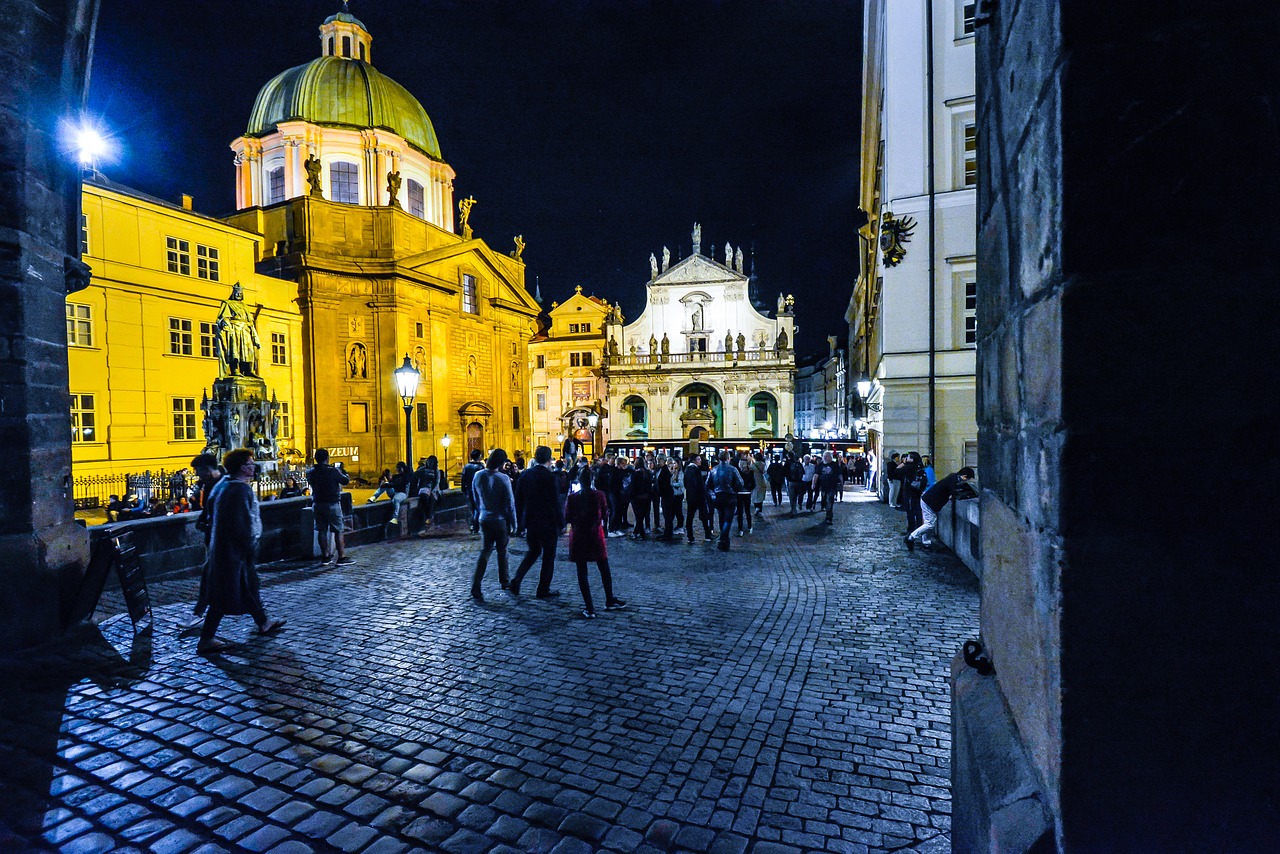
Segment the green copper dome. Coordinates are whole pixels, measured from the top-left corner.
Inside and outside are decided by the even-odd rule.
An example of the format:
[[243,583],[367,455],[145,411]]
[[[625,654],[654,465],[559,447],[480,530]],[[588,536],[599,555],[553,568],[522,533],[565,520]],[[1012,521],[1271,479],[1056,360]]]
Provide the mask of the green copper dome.
[[362,61],[331,56],[323,56],[305,64],[286,70],[267,83],[258,94],[245,133],[248,137],[260,137],[272,133],[280,122],[305,121],[324,126],[385,129],[397,134],[423,153],[436,160],[443,160],[432,123],[424,108],[405,88]]

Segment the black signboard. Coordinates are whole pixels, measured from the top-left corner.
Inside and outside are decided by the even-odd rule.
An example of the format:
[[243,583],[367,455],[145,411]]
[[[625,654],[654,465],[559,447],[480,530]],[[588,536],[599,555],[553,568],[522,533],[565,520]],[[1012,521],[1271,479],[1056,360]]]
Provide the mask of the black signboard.
[[67,626],[91,618],[101,597],[110,569],[114,564],[134,631],[139,631],[139,624],[146,620],[145,630],[151,627],[152,611],[144,573],[131,531],[125,530],[99,541],[93,550],[90,562],[75,602],[66,621]]

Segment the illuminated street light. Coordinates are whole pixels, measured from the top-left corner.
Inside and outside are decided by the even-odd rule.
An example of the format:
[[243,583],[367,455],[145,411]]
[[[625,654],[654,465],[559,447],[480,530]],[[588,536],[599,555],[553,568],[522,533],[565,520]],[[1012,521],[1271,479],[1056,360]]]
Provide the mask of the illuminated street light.
[[393,371],[396,386],[404,407],[406,423],[405,443],[406,453],[406,463],[412,471],[413,466],[411,413],[420,375],[419,371],[415,368],[408,354],[406,354],[403,365]]
[[597,459],[598,453],[596,439],[596,432],[600,417],[599,413],[594,409],[587,414],[587,422],[591,432],[592,450],[592,460]]
[[448,487],[449,467],[449,448],[453,440],[447,432],[442,437],[440,441],[444,451],[445,463],[444,472],[444,476],[446,488]]

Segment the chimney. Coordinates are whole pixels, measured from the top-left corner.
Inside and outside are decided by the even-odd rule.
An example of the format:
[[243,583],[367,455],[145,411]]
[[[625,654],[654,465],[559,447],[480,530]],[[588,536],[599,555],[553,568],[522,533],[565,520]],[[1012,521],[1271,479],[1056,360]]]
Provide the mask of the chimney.
[[190,194],[181,194],[181,207],[185,210],[189,211],[193,210],[193,198]]

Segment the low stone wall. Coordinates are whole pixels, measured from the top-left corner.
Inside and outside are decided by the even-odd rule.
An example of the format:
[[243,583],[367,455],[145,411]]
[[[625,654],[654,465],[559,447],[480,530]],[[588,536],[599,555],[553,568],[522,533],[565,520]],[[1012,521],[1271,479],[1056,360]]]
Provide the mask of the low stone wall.
[[937,528],[938,538],[949,547],[976,576],[981,578],[981,556],[979,500],[975,498],[966,500],[949,502],[940,515]]
[[[125,530],[131,531],[147,578],[198,571],[204,563],[206,547],[203,533],[195,528],[197,512],[177,515],[107,524],[88,529],[91,544]],[[259,562],[263,564],[287,560],[304,560],[318,556],[311,497],[261,501],[260,512],[263,524],[263,534],[259,544]],[[391,525],[391,500],[352,505],[350,493],[343,493],[343,513],[352,520],[345,537],[349,547],[405,536],[422,525],[415,498],[409,498],[402,504],[400,525]],[[435,523],[442,524],[465,520],[467,516],[466,504],[460,489],[443,492],[434,514]]]

